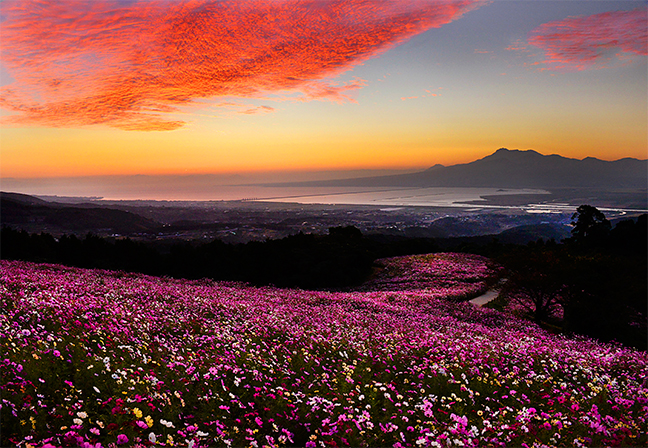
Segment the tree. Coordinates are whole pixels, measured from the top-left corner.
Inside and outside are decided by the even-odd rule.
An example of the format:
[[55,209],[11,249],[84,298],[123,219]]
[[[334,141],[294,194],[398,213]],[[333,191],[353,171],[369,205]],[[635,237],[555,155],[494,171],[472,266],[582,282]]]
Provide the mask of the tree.
[[608,236],[611,229],[611,224],[605,217],[605,215],[595,207],[588,205],[581,205],[571,217],[573,228],[571,232],[575,241],[586,243],[596,243],[600,242]]
[[525,247],[507,254],[499,259],[506,269],[507,280],[499,294],[513,304],[516,304],[530,314],[537,323],[548,322],[562,315],[568,293],[568,288],[565,282],[566,266],[559,253],[550,249],[531,247]]

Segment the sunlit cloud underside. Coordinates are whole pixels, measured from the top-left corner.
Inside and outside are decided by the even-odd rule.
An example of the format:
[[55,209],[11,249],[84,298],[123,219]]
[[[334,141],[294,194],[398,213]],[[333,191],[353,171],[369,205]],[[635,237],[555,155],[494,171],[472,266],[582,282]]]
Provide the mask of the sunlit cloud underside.
[[648,56],[648,13],[646,8],[625,11],[612,11],[588,16],[572,17],[544,24],[532,31],[529,36],[529,44],[543,49],[545,53],[544,68],[565,71],[607,68],[636,61],[639,56]]
[[[200,107],[211,100],[216,108],[225,97],[303,100],[323,99],[340,102],[353,101],[352,92],[367,83],[357,78],[344,82],[334,81],[341,73],[423,31],[449,23],[482,3],[474,0],[450,1],[331,0],[221,1],[208,0],[176,1],[165,0],[121,1],[70,1],[9,0],[2,2],[2,63],[16,81],[0,89],[0,106],[14,114],[4,117],[4,124],[24,126],[73,127],[100,124],[127,130],[173,130],[187,124],[171,114],[181,112],[180,106]],[[272,108],[247,109],[245,113],[266,112]]]

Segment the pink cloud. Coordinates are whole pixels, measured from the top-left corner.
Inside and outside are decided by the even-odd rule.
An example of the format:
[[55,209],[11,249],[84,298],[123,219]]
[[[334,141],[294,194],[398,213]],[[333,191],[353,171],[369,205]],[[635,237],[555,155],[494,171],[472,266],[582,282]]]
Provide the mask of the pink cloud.
[[354,101],[352,94],[367,83],[358,79],[344,83],[331,81],[342,73],[417,34],[448,23],[481,4],[481,0],[228,0],[136,0],[127,2],[116,0],[87,1],[71,0],[5,0],[0,5],[2,9],[2,62],[16,82],[0,88],[0,107],[15,114],[4,118],[4,124],[73,127],[98,124],[131,130],[172,130],[186,125],[184,121],[170,118],[168,114],[182,112],[181,107],[199,107],[205,100],[222,103],[218,98],[262,98],[285,93],[304,100]]
[[625,11],[612,11],[589,16],[569,17],[563,20],[546,23],[533,30],[529,35],[529,44],[541,48],[545,53],[544,63],[551,69],[579,70],[604,68],[633,61],[648,55],[647,18],[647,8]]
[[246,114],[254,114],[265,113],[274,112],[275,110],[274,108],[267,106],[259,106],[252,108],[248,109],[241,112],[239,113]]

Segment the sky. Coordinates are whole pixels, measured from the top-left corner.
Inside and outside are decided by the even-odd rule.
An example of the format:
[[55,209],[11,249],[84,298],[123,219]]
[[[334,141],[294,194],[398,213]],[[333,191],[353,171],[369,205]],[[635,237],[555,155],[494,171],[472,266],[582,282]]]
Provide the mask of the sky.
[[424,169],[438,163],[446,165],[469,162],[488,155],[499,148],[526,149],[580,159],[590,156],[610,161],[625,157],[648,158],[647,3],[634,1],[314,0],[123,0],[89,1],[67,0],[5,0],[0,3],[0,181],[7,186],[17,179],[43,184],[43,179],[135,175],[211,175],[225,180],[255,174],[267,177],[313,172],[335,175]]

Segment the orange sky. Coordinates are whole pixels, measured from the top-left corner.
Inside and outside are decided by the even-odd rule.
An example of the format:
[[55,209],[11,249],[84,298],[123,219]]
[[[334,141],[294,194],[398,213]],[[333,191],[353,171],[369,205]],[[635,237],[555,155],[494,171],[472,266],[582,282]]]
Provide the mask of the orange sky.
[[18,178],[120,174],[177,174],[377,168],[426,168],[437,163],[448,165],[472,161],[505,147],[580,158],[591,156],[609,160],[625,157],[648,158],[646,39],[646,8],[642,2],[587,2],[447,1],[405,0],[257,1],[219,2],[204,0],[71,2],[67,1],[6,0],[0,4],[3,47],[0,70],[0,177]]

